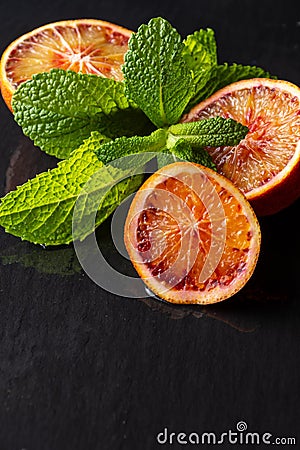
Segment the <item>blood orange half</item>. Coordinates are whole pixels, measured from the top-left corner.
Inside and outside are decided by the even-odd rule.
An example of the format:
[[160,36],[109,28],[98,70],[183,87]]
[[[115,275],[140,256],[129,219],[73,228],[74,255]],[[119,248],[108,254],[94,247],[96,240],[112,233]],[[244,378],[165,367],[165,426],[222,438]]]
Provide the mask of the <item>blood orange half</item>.
[[187,122],[195,121],[216,116],[229,117],[249,127],[249,133],[237,146],[231,147],[226,146],[207,149],[216,165],[219,172],[231,180],[245,195],[259,215],[272,214],[282,209],[290,204],[300,196],[300,88],[286,81],[266,79],[252,79],[237,82],[227,86],[193,108],[181,121]]
[[2,55],[0,70],[1,93],[7,105],[11,110],[11,98],[15,89],[22,83],[30,79],[34,73],[46,72],[54,68],[68,69],[78,72],[95,74],[120,80],[124,79],[120,68],[124,61],[124,55],[128,48],[128,41],[132,33],[131,31],[114,24],[100,20],[90,19],[79,19],[56,22],[42,26],[20,37],[9,45]]
[[225,300],[241,289],[253,273],[260,249],[260,228],[254,212],[244,196],[228,179],[205,167],[187,162],[181,162],[166,166],[155,173],[145,182],[136,194],[130,207],[125,225],[124,239],[130,258],[138,273],[148,287],[157,295],[167,301],[175,303],[208,304]]

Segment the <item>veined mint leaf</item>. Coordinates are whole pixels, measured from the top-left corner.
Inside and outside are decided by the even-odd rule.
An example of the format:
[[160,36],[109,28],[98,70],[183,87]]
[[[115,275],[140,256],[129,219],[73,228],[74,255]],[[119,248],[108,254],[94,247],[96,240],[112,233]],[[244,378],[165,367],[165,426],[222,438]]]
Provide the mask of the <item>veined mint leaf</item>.
[[194,148],[202,148],[207,146],[211,146],[215,147],[225,145],[236,145],[245,137],[248,131],[247,127],[231,119],[226,119],[218,116],[213,118],[187,123],[181,123],[170,126],[168,130],[167,146],[172,152],[172,147],[176,144],[178,140],[183,140],[190,144]]
[[207,151],[201,148],[196,149],[191,146],[185,139],[180,139],[176,144],[171,150],[173,155],[176,157],[178,161],[186,161],[195,163],[200,164],[209,168],[216,170],[216,166],[213,162],[211,157]]
[[213,29],[208,28],[206,29],[201,29],[188,36],[184,41],[184,46],[183,54],[186,61],[190,66],[193,71],[196,72],[198,68],[198,65],[205,65],[210,67],[217,64],[217,46]]
[[217,47],[213,29],[208,28],[197,31],[187,37],[184,41],[183,56],[188,66],[192,70],[195,86],[195,90],[198,91],[205,85],[209,78],[212,67],[217,66]]
[[77,151],[81,150],[88,151],[92,151],[94,152],[103,145],[107,143],[112,141],[112,139],[108,138],[108,137],[101,134],[100,132],[96,131],[92,131],[90,136],[88,139],[84,140],[83,144],[77,149]]
[[133,154],[137,154],[149,152],[153,152],[154,153],[159,152],[166,148],[166,142],[167,134],[166,130],[162,129],[158,129],[148,136],[142,137],[137,136],[129,138],[124,137],[118,138],[112,141],[100,146],[95,152],[100,161],[106,164],[110,162],[119,158]]
[[183,56],[187,64],[192,71],[195,85],[195,93],[193,97],[190,101],[186,109],[188,112],[194,105],[207,98],[216,91],[233,82],[245,79],[265,77],[270,78],[270,74],[259,67],[251,66],[246,66],[239,64],[234,64],[230,65],[226,63],[218,66],[217,55],[217,48],[213,30],[209,29],[202,29],[189,36],[184,40],[184,45]]
[[[35,243],[51,245],[69,244],[72,240],[72,217],[75,204],[80,194],[84,199],[84,204],[88,206],[85,214],[99,210],[96,220],[96,227],[110,215],[123,199],[138,188],[142,180],[141,176],[130,177],[124,180],[124,171],[115,167],[105,166],[98,159],[93,150],[100,145],[95,134],[78,149],[74,151],[69,159],[60,162],[56,168],[38,175],[4,197],[0,204],[0,225],[4,227],[6,231],[25,240]],[[101,174],[97,176],[97,183],[92,184],[93,190],[88,193],[82,191],[84,184],[101,169]],[[77,238],[82,239],[93,231],[87,220],[87,225],[78,230]],[[103,189],[105,194],[99,206],[99,193]],[[120,183],[116,185],[118,178]]]
[[43,150],[62,159],[68,157],[72,151],[80,146],[84,140],[90,136],[91,132],[96,130],[111,138],[124,135],[130,135],[142,134],[151,129],[149,119],[133,103],[128,101],[125,95],[123,83],[94,75],[83,74],[53,68],[50,72],[34,75],[32,80],[22,84],[14,94],[12,105],[16,122],[22,127],[24,133],[28,136]]
[[137,104],[157,127],[163,127],[177,122],[193,94],[193,84],[192,75],[182,55],[184,47],[179,34],[167,21],[161,18],[150,19],[149,24],[140,26],[137,32],[132,35],[129,41],[129,49],[125,56],[125,63],[122,68],[124,75],[127,96]]
[[157,155],[157,163],[158,169],[172,163],[179,161],[186,161],[203,165],[216,171],[216,167],[207,151],[203,149],[196,149],[191,146],[189,142],[184,139],[179,139],[175,144],[169,151],[165,150]]
[[211,96],[215,92],[231,83],[241,80],[245,79],[258,78],[276,78],[270,75],[270,73],[259,67],[253,66],[246,66],[239,64],[235,64],[229,65],[225,62],[224,64],[215,66],[210,71],[208,80],[204,86],[199,85],[199,87],[196,91],[195,95],[189,103],[186,109],[187,112],[194,106],[201,101]]

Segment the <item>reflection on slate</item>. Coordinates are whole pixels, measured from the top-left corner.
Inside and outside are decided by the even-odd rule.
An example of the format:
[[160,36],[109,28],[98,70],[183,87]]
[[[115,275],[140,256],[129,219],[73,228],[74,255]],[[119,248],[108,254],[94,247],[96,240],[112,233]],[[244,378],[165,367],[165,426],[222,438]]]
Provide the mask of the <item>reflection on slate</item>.
[[54,249],[45,249],[40,246],[37,246],[20,240],[16,245],[0,251],[0,260],[3,265],[18,263],[24,267],[36,269],[39,273],[60,275],[65,276],[73,275],[81,271],[81,267],[78,261],[74,249],[71,247]]
[[[250,282],[244,289],[229,301],[213,305],[175,305],[161,300],[145,287],[145,297],[134,301],[140,301],[153,311],[166,316],[168,319],[179,320],[191,317],[198,319],[219,321],[228,326],[242,333],[250,333],[256,331],[261,325],[261,313],[268,310],[271,304],[280,308],[285,307],[284,303],[288,301],[287,296],[282,293],[273,293],[258,287]],[[0,261],[3,266],[16,263],[28,268],[33,268],[42,274],[49,275],[71,276],[80,273],[82,269],[72,246],[46,248],[18,240],[14,245],[0,251]],[[99,247],[105,258],[111,265],[122,273],[135,278],[137,275],[131,263],[117,252],[110,235],[111,222],[109,218],[96,232],[97,240]]]
[[5,188],[5,193],[9,192],[33,177],[39,173],[43,172],[48,169],[54,168],[56,166],[58,159],[48,155],[35,146],[31,140],[25,136],[22,136],[14,152],[12,153],[6,173]]
[[[229,301],[211,305],[174,305],[166,302],[160,299],[152,293],[146,287],[146,291],[149,297],[141,300],[152,310],[165,314],[171,319],[177,320],[189,317],[200,319],[204,318],[217,320],[243,333],[255,332],[261,325],[261,314],[264,309],[269,309],[270,303],[274,304],[283,300],[282,295],[270,294],[266,291],[260,290],[252,286],[246,286],[241,292],[237,294]],[[263,304],[262,299],[269,303]]]
[[[171,305],[147,295],[137,300],[120,297],[104,291],[90,280],[78,263],[73,247],[44,249],[9,235],[0,227],[0,396],[0,450],[154,450],[160,447],[155,438],[166,426],[170,432],[228,432],[241,419],[249,425],[247,431],[271,432],[274,436],[296,436],[299,443],[299,356],[300,302],[299,263],[300,246],[299,218],[299,201],[275,216],[259,218],[262,230],[262,248],[257,267],[249,283],[234,297],[220,304],[201,306]],[[184,37],[201,27],[213,27],[217,36],[219,61],[253,63],[300,86],[300,43],[299,5],[295,2],[264,0],[250,2],[230,1],[183,2],[163,1],[140,2],[128,0],[109,2],[73,0],[18,2],[2,0],[0,6],[2,50],[19,35],[46,23],[69,18],[93,17],[114,22],[134,30],[154,16],[165,15]],[[7,192],[43,171],[56,165],[58,161],[36,148],[22,133],[5,104],[0,101],[0,186],[2,195],[4,184]],[[109,219],[96,231],[97,241],[107,261],[125,274],[137,276],[130,262],[118,255],[111,238]],[[219,448],[244,448],[244,445],[225,445]],[[175,444],[165,448],[177,449],[183,446]]]
[[[260,299],[264,298],[269,301],[276,302],[276,300],[282,300],[282,296],[270,295],[266,292],[258,291],[254,288],[245,288],[241,293],[235,297],[239,297],[234,303],[227,302],[221,305],[212,305],[208,306],[202,305],[197,306],[181,305],[174,305],[166,302],[156,297],[145,287],[145,297],[135,301],[141,301],[152,310],[164,315],[171,319],[175,320],[184,319],[190,316],[199,319],[204,319],[204,318],[217,320],[241,332],[254,332],[260,325],[259,319],[253,307],[249,308],[251,302],[256,301],[256,307],[261,309]],[[43,249],[41,246],[36,246],[26,242],[19,241],[14,245],[4,250],[0,251],[0,261],[3,266],[7,265],[17,263],[26,268],[33,268],[42,274],[51,275],[69,276],[81,272],[81,267],[78,261],[73,247]],[[103,233],[103,239],[98,238],[100,248],[106,255],[110,254],[113,261],[117,255],[112,242],[113,241],[106,239],[106,233]],[[118,266],[120,270],[134,276],[134,270],[130,262],[123,259],[123,264]],[[108,228],[106,223],[104,230]]]

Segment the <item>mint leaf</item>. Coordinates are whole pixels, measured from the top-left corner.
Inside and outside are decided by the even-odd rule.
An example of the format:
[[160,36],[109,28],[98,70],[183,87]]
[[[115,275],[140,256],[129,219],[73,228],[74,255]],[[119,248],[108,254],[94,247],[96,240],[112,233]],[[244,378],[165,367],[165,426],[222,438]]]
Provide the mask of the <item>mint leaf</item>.
[[200,148],[196,149],[191,146],[185,139],[180,139],[172,149],[172,154],[176,157],[178,161],[186,161],[196,163],[212,169],[216,171],[216,167],[212,160],[211,156],[209,154],[206,150]]
[[238,144],[246,135],[248,131],[247,127],[231,119],[226,119],[219,117],[215,117],[210,119],[202,120],[196,122],[180,123],[169,127],[167,133],[168,133],[166,146],[169,151],[169,154],[165,152],[158,157],[158,166],[161,167],[171,162],[178,160],[182,160],[197,163],[216,170],[216,167],[207,151],[203,147],[209,146],[234,145]]
[[24,133],[32,139],[36,145],[46,152],[59,158],[67,158],[73,150],[79,147],[85,139],[89,137],[92,131],[96,130],[111,138],[118,136],[140,134],[151,129],[149,121],[145,115],[125,97],[124,84],[114,80],[92,75],[82,74],[63,70],[55,69],[48,72],[34,75],[32,80],[20,85],[14,95],[12,104],[16,121],[22,128]]
[[129,44],[129,49],[125,56],[125,63],[122,68],[124,75],[127,96],[137,104],[157,127],[163,127],[177,122],[193,94],[193,84],[192,75],[183,58],[182,54],[184,47],[179,34],[167,21],[161,18],[150,19],[149,24],[140,26],[137,32],[130,37]]
[[124,137],[118,138],[113,141],[100,146],[95,152],[100,161],[106,164],[112,161],[132,154],[136,154],[150,152],[159,152],[166,148],[166,144],[167,132],[163,129],[158,129],[149,136],[141,137],[137,136],[129,138]]
[[[25,240],[35,243],[51,245],[69,244],[72,240],[72,218],[74,207],[79,195],[81,195],[87,208],[86,214],[99,210],[96,220],[96,227],[109,216],[122,200],[138,188],[142,180],[141,175],[123,180],[124,171],[115,167],[105,166],[98,159],[93,150],[98,147],[102,137],[94,134],[91,138],[84,143],[79,149],[74,151],[69,159],[60,162],[56,168],[38,175],[4,197],[0,204],[0,225],[4,227],[6,231]],[[82,239],[92,232],[93,228],[87,220],[78,232],[77,238]],[[92,186],[90,193],[82,192],[83,187],[94,173],[98,174],[96,182]],[[99,193],[102,189],[106,192],[99,206]],[[119,184],[115,185],[117,179],[122,180]],[[100,176],[98,173],[101,168]]]
[[203,149],[195,149],[184,139],[179,139],[176,143],[171,150],[164,150],[164,152],[157,155],[157,165],[159,169],[169,164],[179,161],[186,161],[203,165],[216,171],[216,167],[213,162],[211,157],[207,151]]
[[217,65],[217,46],[214,31],[209,28],[205,29],[201,29],[188,36],[183,42],[184,44],[183,54],[186,61],[194,72],[197,72],[199,65],[203,65],[208,68],[214,65]]
[[180,160],[180,158],[177,158],[174,153],[172,153],[166,149],[164,152],[157,154],[157,158],[156,156],[157,162],[157,169],[159,169],[167,165],[171,164]]
[[197,31],[187,37],[184,41],[183,56],[188,66],[192,71],[193,75],[193,79],[195,86],[195,90],[198,91],[204,86],[209,79],[211,68],[217,65],[217,47],[213,29],[208,28]]
[[271,77],[270,73],[259,67],[253,66],[247,66],[236,64],[228,65],[226,62],[222,65],[218,65],[213,67],[209,73],[209,78],[206,82],[204,86],[199,85],[194,96],[189,103],[186,109],[187,112],[194,106],[205,99],[211,96],[215,92],[231,83],[241,80],[245,79],[258,78],[276,78],[272,76]]
[[248,131],[247,127],[231,119],[225,119],[218,116],[213,118],[187,123],[181,123],[170,126],[168,130],[167,147],[172,150],[172,147],[176,144],[178,140],[183,140],[195,148],[202,148],[207,146],[211,146],[215,147],[225,145],[236,145],[245,137]]
[[217,59],[217,48],[213,30],[209,29],[202,29],[188,36],[184,41],[184,45],[183,56],[189,68],[191,69],[195,86],[195,93],[187,106],[185,110],[187,112],[198,103],[209,97],[215,92],[225,86],[233,82],[245,79],[265,77],[270,78],[270,74],[261,68],[254,66],[246,66],[239,64],[235,64],[229,65],[226,63],[218,66]]

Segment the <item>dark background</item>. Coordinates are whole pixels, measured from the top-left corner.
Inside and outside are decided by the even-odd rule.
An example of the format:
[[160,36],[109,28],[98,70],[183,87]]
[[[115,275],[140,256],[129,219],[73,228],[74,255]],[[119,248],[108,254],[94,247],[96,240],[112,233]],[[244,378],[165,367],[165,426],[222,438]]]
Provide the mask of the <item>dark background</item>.
[[[156,442],[156,435],[166,427],[172,432],[225,432],[229,429],[235,430],[238,420],[247,422],[249,431],[269,432],[276,436],[299,436],[299,331],[300,327],[299,242],[298,202],[275,216],[260,219],[263,239],[261,255],[254,276],[239,294],[222,304],[209,307],[174,307],[149,298],[138,300],[126,299],[104,292],[81,271],[72,248],[47,251],[0,232],[0,450],[149,450],[161,447]],[[300,84],[300,11],[296,1],[184,1],[152,0],[146,3],[129,0],[89,1],[40,0],[25,2],[2,0],[0,6],[1,33],[0,52],[16,37],[40,25],[60,19],[91,17],[112,21],[134,30],[153,16],[165,16],[183,36],[201,27],[212,27],[216,33],[220,61],[260,65],[281,78]],[[47,167],[53,166],[54,161],[34,148],[15,123],[11,114],[1,100],[0,105],[0,194]],[[109,238],[109,222],[100,228],[100,237],[107,247],[110,254],[114,255]]]

